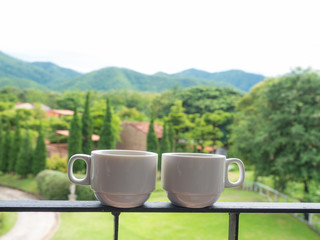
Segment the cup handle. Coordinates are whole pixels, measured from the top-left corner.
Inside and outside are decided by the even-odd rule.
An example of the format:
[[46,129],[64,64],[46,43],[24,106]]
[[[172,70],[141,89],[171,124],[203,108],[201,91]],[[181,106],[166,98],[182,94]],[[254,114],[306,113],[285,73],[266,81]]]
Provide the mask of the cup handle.
[[[91,157],[90,155],[82,154],[76,154],[72,156],[71,156],[68,162],[68,176],[71,182],[77,184],[86,185],[90,185],[90,177],[91,161]],[[78,159],[80,159],[86,162],[86,167],[87,165],[86,171],[86,175],[83,179],[79,179],[74,176],[73,171],[73,166],[74,162]]]
[[[229,158],[231,159],[226,159],[225,177],[225,187],[228,188],[240,186],[242,184],[243,184],[245,176],[245,170],[243,162],[239,159],[235,158]],[[240,174],[238,181],[233,183],[233,182],[230,181],[228,177],[228,168],[231,163],[236,163],[238,165]]]

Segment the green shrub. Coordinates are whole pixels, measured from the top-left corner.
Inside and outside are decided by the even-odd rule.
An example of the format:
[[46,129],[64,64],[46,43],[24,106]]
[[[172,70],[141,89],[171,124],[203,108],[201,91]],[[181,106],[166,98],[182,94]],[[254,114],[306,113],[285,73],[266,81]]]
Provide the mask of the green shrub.
[[65,158],[60,158],[59,154],[56,154],[49,158],[47,158],[46,167],[47,169],[51,170],[55,170],[66,173],[67,171],[67,159]]
[[[66,173],[61,172],[52,170],[44,170],[37,175],[36,178],[37,185],[40,193],[45,199],[50,200],[67,200],[70,193],[70,185],[71,183]],[[95,196],[93,192],[89,186],[80,185],[76,185],[76,190],[77,200],[96,200]],[[83,176],[77,175],[78,178],[83,178]]]
[[68,195],[70,192],[69,188],[70,186],[70,182],[66,174],[56,171],[50,170],[46,170],[44,171],[39,173],[36,178],[37,183],[40,193],[45,199],[52,200],[66,200],[68,199]]
[[96,200],[96,198],[93,191],[90,186],[84,185],[78,185],[77,184],[76,189],[77,200]]

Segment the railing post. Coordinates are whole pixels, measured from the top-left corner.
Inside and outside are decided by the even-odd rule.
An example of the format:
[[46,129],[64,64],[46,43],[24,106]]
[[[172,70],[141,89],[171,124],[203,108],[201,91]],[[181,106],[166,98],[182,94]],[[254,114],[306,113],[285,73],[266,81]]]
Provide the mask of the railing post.
[[229,240],[238,240],[239,224],[239,217],[240,213],[229,213]]
[[112,214],[114,217],[114,238],[112,239],[117,240],[118,240],[119,223],[119,218],[120,212],[112,212]]

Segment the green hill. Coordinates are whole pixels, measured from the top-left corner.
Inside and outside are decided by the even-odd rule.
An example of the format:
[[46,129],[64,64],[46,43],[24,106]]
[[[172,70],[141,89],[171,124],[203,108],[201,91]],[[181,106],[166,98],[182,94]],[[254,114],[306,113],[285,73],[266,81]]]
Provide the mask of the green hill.
[[78,76],[82,74],[71,69],[63,68],[53,63],[49,62],[32,62],[31,64],[38,67],[42,68],[46,73],[51,75],[54,80],[49,83],[48,86],[51,87],[55,85],[56,83],[65,81],[67,79],[73,78]]
[[[65,80],[65,79],[74,77],[80,74],[72,70],[62,68],[54,64],[50,63],[31,63],[19,60],[3,53],[4,52],[0,52],[0,78],[12,79],[10,86],[15,86],[19,87],[23,81],[25,84],[27,79],[28,80],[39,84],[43,87],[48,87],[56,85],[57,83]],[[35,87],[39,85],[34,85],[28,82]]]
[[19,88],[20,89],[25,89],[30,88],[42,90],[46,90],[47,89],[46,87],[35,82],[31,80],[25,79],[21,79],[13,77],[0,77],[0,88],[2,88],[6,86],[10,86]]
[[144,91],[160,92],[171,88],[176,85],[182,88],[187,88],[187,87],[204,85],[208,86],[225,87],[233,87],[231,84],[210,80],[192,77],[179,76],[175,76],[163,73],[159,74],[150,75],[139,73],[129,69],[113,67],[108,67],[100,70],[88,73],[66,81],[60,85],[56,86],[56,90],[69,89],[76,89],[85,90],[89,89],[98,90],[123,89],[128,89]]
[[46,88],[59,91],[76,89],[83,90],[99,90],[122,89],[127,89],[141,91],[161,92],[168,89],[172,89],[175,85],[181,88],[186,88],[196,86],[204,86],[227,87],[235,88],[244,91],[249,91],[251,87],[264,79],[263,75],[249,73],[239,70],[232,70],[223,72],[211,73],[194,69],[190,69],[174,74],[168,74],[161,72],[151,75],[143,74],[129,69],[113,67],[108,67],[85,74],[80,73],[69,69],[63,68],[53,63],[47,62],[26,62],[12,57],[0,51],[0,87],[8,85],[20,88],[31,88],[42,89]]
[[176,75],[174,76],[195,77],[205,79],[212,80],[220,82],[228,83],[248,93],[249,89],[258,83],[264,80],[265,76],[258,74],[248,73],[241,70],[232,70],[220,72],[212,73],[207,72],[195,69],[189,69],[173,75]]

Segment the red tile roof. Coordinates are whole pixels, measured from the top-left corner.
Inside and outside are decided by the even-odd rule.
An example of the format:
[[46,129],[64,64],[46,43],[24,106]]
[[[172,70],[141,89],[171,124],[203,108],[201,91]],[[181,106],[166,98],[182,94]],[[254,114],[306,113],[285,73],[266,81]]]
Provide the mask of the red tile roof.
[[70,110],[55,109],[53,109],[50,111],[59,115],[69,116],[74,114],[74,111]]
[[[57,130],[56,133],[60,135],[67,136],[68,138],[69,134],[69,130]],[[92,141],[99,141],[100,137],[99,135],[93,134],[92,137]]]

